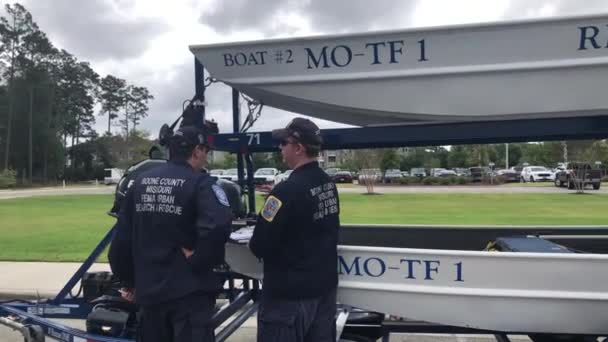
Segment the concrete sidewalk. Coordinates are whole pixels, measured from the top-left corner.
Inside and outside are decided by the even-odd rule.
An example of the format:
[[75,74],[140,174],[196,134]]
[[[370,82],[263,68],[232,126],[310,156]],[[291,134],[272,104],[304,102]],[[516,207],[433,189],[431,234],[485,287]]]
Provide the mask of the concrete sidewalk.
[[[16,298],[23,299],[52,298],[57,294],[81,265],[78,263],[58,263],[36,262],[0,262],[0,299],[11,299]],[[100,264],[93,265],[90,271],[110,271],[109,264]]]

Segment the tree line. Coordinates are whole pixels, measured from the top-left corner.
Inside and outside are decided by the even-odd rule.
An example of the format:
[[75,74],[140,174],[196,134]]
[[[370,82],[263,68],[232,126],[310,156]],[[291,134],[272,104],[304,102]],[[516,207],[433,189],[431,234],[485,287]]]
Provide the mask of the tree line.
[[[93,179],[93,163],[100,168],[112,166],[123,159],[133,159],[131,147],[145,137],[137,129],[141,122],[148,114],[148,105],[153,97],[146,87],[134,84],[113,75],[100,76],[87,61],[82,61],[66,50],[57,48],[35,22],[33,17],[24,6],[16,3],[5,5],[5,15],[0,17],[0,171],[13,170],[21,180],[45,183],[64,178],[76,178]],[[96,154],[92,157],[81,152],[98,149],[91,146],[109,143],[120,139],[119,145],[127,148],[123,156],[110,156],[106,159]],[[93,127],[98,116],[107,121],[107,132],[101,138]],[[122,133],[112,137],[112,127],[120,127]],[[91,163],[91,158],[101,159]]]
[[[575,140],[573,141],[558,141],[526,143],[496,144],[440,146],[431,146],[400,148],[366,149],[321,152],[321,159],[327,167],[336,167],[347,170],[356,171],[364,169],[377,168],[383,171],[390,169],[397,169],[408,171],[414,168],[452,168],[487,167],[494,163],[493,169],[501,169],[514,166],[521,166],[525,164],[552,167],[556,167],[559,162],[586,162],[595,166],[598,161],[604,170],[608,165],[608,142],[604,140]],[[281,170],[285,170],[289,167],[283,163],[280,152],[253,153],[253,168],[275,167]],[[236,158],[234,154],[224,154],[216,160],[212,158],[208,169],[227,169],[236,167]],[[330,156],[336,156],[335,162]]]
[[494,164],[494,168],[499,169],[515,166],[520,166],[524,164],[554,167],[560,162],[587,162],[593,165],[599,161],[603,167],[608,166],[608,142],[604,140],[577,140],[575,141],[557,141],[530,143],[514,143],[506,144],[458,145],[449,147],[436,146],[399,149],[355,150],[344,153],[337,160],[337,165],[342,168],[352,170],[359,170],[367,168],[379,168],[384,171],[388,169],[399,169],[408,171],[414,168],[464,168]]

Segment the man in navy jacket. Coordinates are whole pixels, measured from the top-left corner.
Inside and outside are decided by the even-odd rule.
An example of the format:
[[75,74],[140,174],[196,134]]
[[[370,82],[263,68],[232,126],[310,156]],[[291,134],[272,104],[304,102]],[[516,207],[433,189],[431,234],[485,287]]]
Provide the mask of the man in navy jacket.
[[311,120],[296,117],[285,129],[273,130],[273,137],[281,141],[281,152],[284,160],[293,170],[288,179],[276,185],[269,195],[263,209],[259,215],[250,244],[251,251],[264,262],[264,281],[260,309],[258,315],[258,342],[324,342],[335,341],[336,290],[338,281],[337,266],[337,250],[339,222],[339,204],[336,186],[327,174],[318,166],[317,157],[322,142],[319,129]]
[[126,294],[127,298],[134,296],[142,312],[138,339],[144,342],[166,342],[213,341],[215,336],[208,320],[213,314],[216,296],[222,285],[220,280],[213,272],[214,266],[223,262],[225,243],[229,237],[232,218],[232,213],[225,193],[215,182],[214,178],[201,171],[205,165],[209,147],[206,135],[195,127],[181,127],[170,140],[170,161],[166,164],[146,171],[137,177],[128,191],[120,212],[115,234],[109,253],[109,260],[113,271],[121,281],[131,288]]

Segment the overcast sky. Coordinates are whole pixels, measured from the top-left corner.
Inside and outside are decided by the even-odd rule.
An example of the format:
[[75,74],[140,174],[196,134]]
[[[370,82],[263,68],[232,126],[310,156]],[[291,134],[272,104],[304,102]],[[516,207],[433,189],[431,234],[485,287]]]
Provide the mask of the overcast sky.
[[[148,87],[155,97],[150,107],[150,114],[141,125],[155,137],[161,124],[174,121],[181,111],[182,102],[194,95],[193,56],[187,48],[193,44],[204,44],[256,39],[417,27],[594,13],[608,13],[608,1],[603,0],[384,0],[117,0],[22,0],[22,4],[33,14],[35,20],[56,46],[67,50],[82,60],[89,61],[100,75],[113,74],[135,84]],[[208,115],[220,123],[221,132],[231,131],[231,101],[229,88],[216,83],[207,91]],[[295,115],[267,107],[252,131],[267,130],[284,125]],[[96,128],[101,132],[107,127],[107,120],[98,116]],[[317,120],[322,128],[339,127],[343,125]],[[0,0],[2,6],[13,1]]]

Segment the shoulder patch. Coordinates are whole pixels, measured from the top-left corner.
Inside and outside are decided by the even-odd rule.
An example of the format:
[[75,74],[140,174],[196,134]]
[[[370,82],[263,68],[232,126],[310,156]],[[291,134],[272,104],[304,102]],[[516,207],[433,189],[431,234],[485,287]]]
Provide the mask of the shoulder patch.
[[211,187],[216,197],[221,204],[225,206],[230,206],[227,196],[223,189],[219,186],[215,184],[214,183]]
[[282,201],[277,198],[276,197],[272,195],[268,197],[264,207],[262,210],[261,215],[266,221],[271,222],[272,222],[277,213],[278,212],[282,205]]

